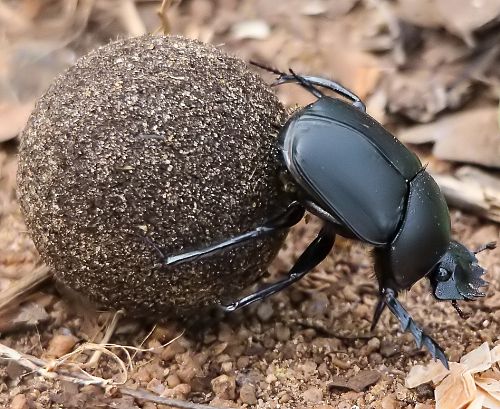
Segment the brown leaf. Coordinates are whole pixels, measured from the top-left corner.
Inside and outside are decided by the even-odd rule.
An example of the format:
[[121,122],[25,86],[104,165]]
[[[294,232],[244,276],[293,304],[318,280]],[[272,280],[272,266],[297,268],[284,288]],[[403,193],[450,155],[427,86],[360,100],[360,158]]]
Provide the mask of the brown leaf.
[[482,372],[490,368],[492,364],[490,350],[487,342],[484,342],[481,346],[471,351],[465,355],[460,359],[460,363],[471,373]]
[[331,381],[328,385],[329,388],[335,388],[351,390],[358,392],[361,392],[368,387],[378,382],[381,377],[381,373],[375,370],[363,370],[351,378],[347,378],[339,376],[333,376]]
[[[416,365],[412,367],[410,371],[405,380],[405,386],[408,388],[414,388],[425,383],[433,382],[435,384],[441,381],[449,372],[442,364],[441,362],[436,361],[432,361],[426,365]],[[453,365],[457,363],[451,363]]]

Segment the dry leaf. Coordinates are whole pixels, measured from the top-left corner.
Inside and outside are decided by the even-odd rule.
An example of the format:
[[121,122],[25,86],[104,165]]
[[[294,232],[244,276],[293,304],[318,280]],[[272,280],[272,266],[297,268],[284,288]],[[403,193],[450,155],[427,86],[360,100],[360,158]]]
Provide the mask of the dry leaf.
[[408,375],[405,380],[405,386],[408,388],[413,388],[425,383],[433,382],[435,384],[442,380],[449,372],[442,364],[441,362],[435,361],[431,361],[427,366],[421,365],[417,365],[412,367]]
[[492,364],[490,350],[487,342],[484,342],[481,346],[473,350],[464,356],[460,359],[460,363],[465,366],[467,370],[471,373],[482,372],[490,368]]
[[486,392],[480,388],[478,388],[477,394],[478,396],[483,398],[483,408],[490,409],[499,409],[500,407],[500,401],[494,398]]
[[351,390],[358,392],[361,392],[368,387],[376,383],[381,378],[381,373],[375,370],[363,370],[354,376],[350,378],[343,377],[339,376],[333,376],[331,381],[328,385],[329,388],[335,388]]
[[435,390],[436,409],[455,409],[459,408],[472,409],[491,408],[500,409],[500,380],[497,363],[499,359],[500,345],[495,347],[491,350],[486,342],[462,357],[460,363],[450,362],[450,371],[440,371],[435,361],[425,366],[419,365],[412,368],[405,381],[405,385],[411,389],[425,383],[431,382],[438,383]]
[[490,352],[491,353],[491,357],[492,363],[495,363],[500,361],[500,345],[495,346]]
[[500,168],[500,131],[498,127],[498,115],[497,108],[493,107],[486,107],[462,112],[447,116],[433,123],[434,127],[430,127],[429,131],[438,136],[433,152],[437,158],[448,160],[473,163],[485,166]]
[[463,372],[463,369],[458,366],[452,366],[449,374],[435,389],[436,409],[456,409],[461,408],[473,401],[476,394],[476,387],[472,375],[468,372]]
[[495,399],[500,401],[500,381],[496,379],[478,377],[478,378],[475,379],[476,384],[489,394]]

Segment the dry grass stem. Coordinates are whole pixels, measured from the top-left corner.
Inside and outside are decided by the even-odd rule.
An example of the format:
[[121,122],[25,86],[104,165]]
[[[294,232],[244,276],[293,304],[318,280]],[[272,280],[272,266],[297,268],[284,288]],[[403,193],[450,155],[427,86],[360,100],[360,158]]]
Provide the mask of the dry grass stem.
[[[65,356],[51,362],[42,360],[33,356],[21,353],[0,343],[0,358],[14,361],[21,366],[27,369],[32,373],[36,373],[48,379],[68,381],[82,386],[91,385],[96,385],[105,388],[116,386],[120,393],[132,396],[140,399],[168,405],[174,408],[189,409],[205,409],[209,408],[214,409],[212,406],[197,404],[175,399],[165,398],[141,389],[135,389],[120,387],[126,380],[126,368],[124,363],[121,359],[111,352],[105,349],[103,345],[95,344],[85,344]],[[103,353],[107,354],[122,363],[121,367],[125,375],[125,380],[118,382],[94,376],[80,368],[77,364],[71,363],[66,363],[67,359],[89,348],[101,349]],[[123,347],[118,345],[110,344],[107,346],[120,347],[123,349],[135,349],[131,347]],[[66,368],[61,367],[66,364]]]
[[[124,310],[119,310],[114,314],[110,323],[106,330],[104,335],[99,344],[108,344],[113,334],[120,319],[124,314]],[[90,360],[86,363],[86,367],[96,367],[102,354],[102,350],[98,349],[92,356]]]

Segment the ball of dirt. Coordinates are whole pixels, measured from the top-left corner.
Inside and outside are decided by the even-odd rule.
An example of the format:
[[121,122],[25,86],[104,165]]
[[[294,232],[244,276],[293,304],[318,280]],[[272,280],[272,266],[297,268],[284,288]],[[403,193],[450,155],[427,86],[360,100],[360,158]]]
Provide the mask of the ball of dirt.
[[280,165],[276,145],[277,131],[284,122],[285,110],[263,81],[249,70],[245,63],[212,46],[178,37],[144,36],[115,42],[94,51],[81,59],[54,83],[38,103],[22,135],[18,175],[18,194],[28,228],[43,260],[53,269],[56,279],[105,308],[123,309],[131,315],[160,317],[166,314],[186,314],[223,301],[229,301],[259,277],[276,254],[283,240],[283,234],[276,234],[205,259],[167,267],[161,263],[161,256],[151,243],[156,243],[166,256],[208,246],[255,228],[284,208],[279,178]]

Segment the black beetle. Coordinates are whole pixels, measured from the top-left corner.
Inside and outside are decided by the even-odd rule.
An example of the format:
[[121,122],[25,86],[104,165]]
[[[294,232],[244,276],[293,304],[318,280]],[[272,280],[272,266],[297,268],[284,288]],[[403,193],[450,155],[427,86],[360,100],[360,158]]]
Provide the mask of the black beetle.
[[[372,328],[374,328],[386,306],[398,319],[403,329],[411,332],[419,348],[423,345],[448,368],[448,361],[441,347],[419,327],[397,299],[398,292],[409,288],[423,277],[429,278],[436,298],[440,300],[450,300],[462,317],[455,300],[471,300],[486,295],[480,289],[488,284],[481,277],[484,272],[475,256],[479,251],[495,248],[495,243],[490,243],[473,252],[450,238],[450,217],[446,202],[438,186],[417,157],[376,121],[366,113],[365,106],[358,96],[337,83],[323,78],[298,75],[291,70],[289,74],[255,63],[254,64],[279,76],[274,85],[296,82],[317,97],[316,101],[295,112],[280,131],[279,146],[288,179],[294,185],[296,194],[284,212],[255,229],[211,246],[163,258],[163,264],[173,265],[203,258],[233,247],[247,240],[256,239],[279,229],[286,229],[301,221],[306,209],[321,218],[324,224],[316,239],[309,245],[283,280],[263,288],[252,294],[221,308],[226,311],[233,311],[269,296],[287,287],[301,278],[324,259],[333,247],[336,234],[374,245],[375,270],[380,289],[380,299],[375,311]],[[348,99],[351,103],[324,95],[317,87],[329,89]]]

